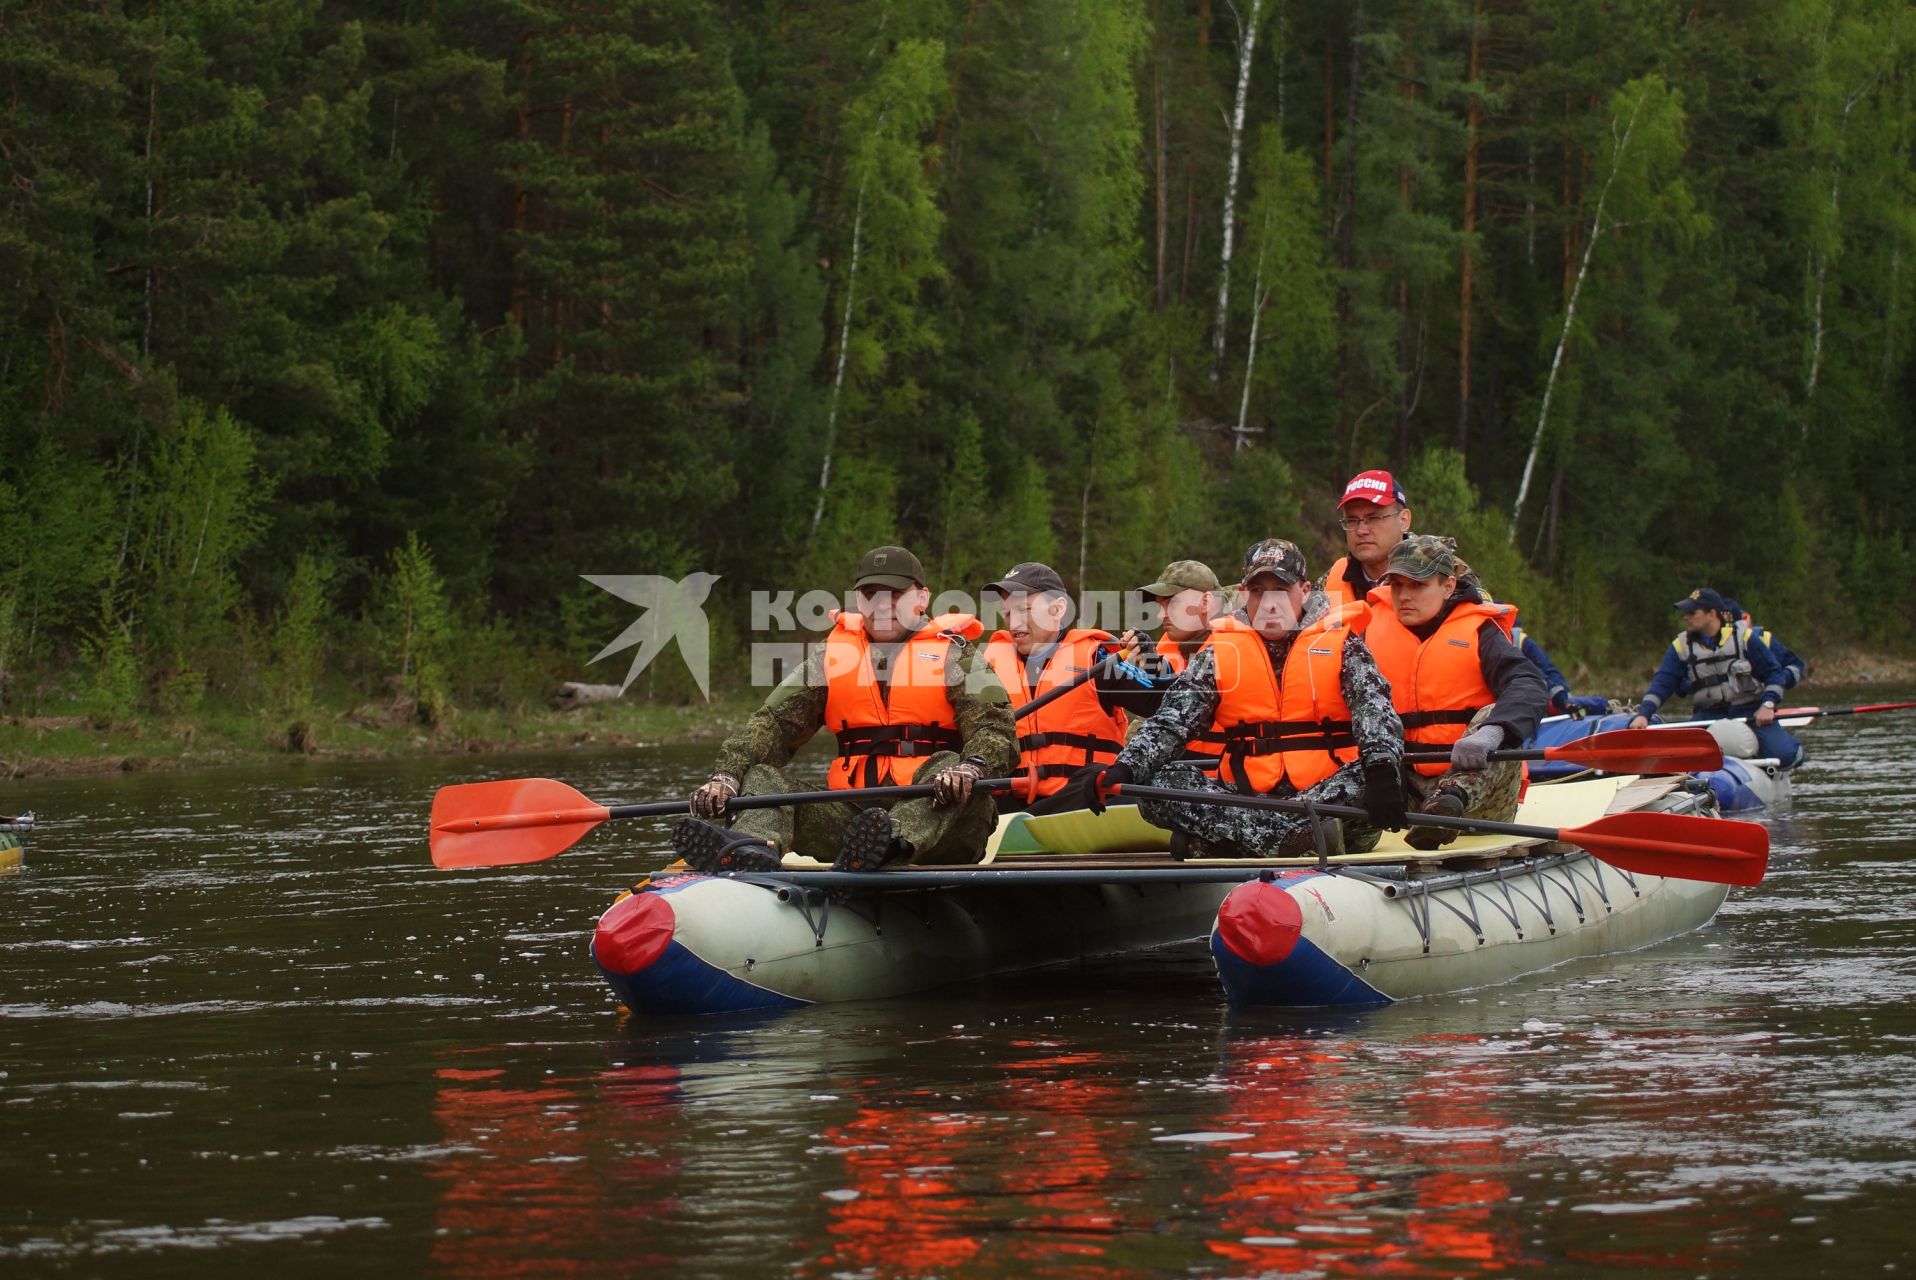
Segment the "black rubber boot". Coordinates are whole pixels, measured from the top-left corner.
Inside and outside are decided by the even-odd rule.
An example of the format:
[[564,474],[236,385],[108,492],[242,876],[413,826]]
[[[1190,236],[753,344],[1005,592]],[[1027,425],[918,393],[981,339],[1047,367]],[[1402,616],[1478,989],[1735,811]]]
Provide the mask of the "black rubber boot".
[[[1281,842],[1279,853],[1283,856],[1312,856],[1318,853],[1318,844],[1313,832],[1311,819],[1307,816],[1304,823]],[[1333,817],[1319,817],[1314,822],[1322,830],[1324,841],[1324,854],[1332,857],[1339,856],[1346,852],[1342,819]]]
[[782,864],[782,857],[760,839],[688,815],[680,818],[673,828],[672,844],[675,851],[694,870],[709,874],[720,872],[760,872],[778,870]]
[[895,837],[891,815],[884,808],[870,808],[859,812],[847,823],[840,851],[833,865],[835,871],[861,872],[876,871],[899,856],[898,842]]
[[[1434,850],[1456,839],[1460,833],[1453,829],[1411,825],[1404,839],[1410,847],[1420,850]],[[1463,817],[1467,807],[1462,797],[1449,789],[1438,789],[1417,812],[1436,816]]]

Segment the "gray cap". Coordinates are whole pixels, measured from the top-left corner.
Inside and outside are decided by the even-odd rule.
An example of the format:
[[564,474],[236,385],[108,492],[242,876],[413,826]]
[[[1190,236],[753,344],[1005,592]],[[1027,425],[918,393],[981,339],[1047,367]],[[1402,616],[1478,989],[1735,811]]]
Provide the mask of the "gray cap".
[[917,557],[907,549],[896,546],[883,546],[869,551],[860,558],[854,589],[875,585],[896,590],[902,590],[925,585],[923,568]]
[[1180,560],[1169,563],[1156,580],[1138,589],[1140,595],[1147,598],[1170,597],[1184,590],[1214,592],[1220,589],[1220,583],[1216,575],[1207,565],[1195,560]]
[[1069,595],[1061,576],[1050,567],[1039,562],[1025,562],[1014,566],[998,580],[987,584],[982,589],[984,593],[994,593],[1007,596],[1024,593]]
[[1245,552],[1241,581],[1248,584],[1255,576],[1268,573],[1287,585],[1308,581],[1309,577],[1304,554],[1296,544],[1288,540],[1269,537],[1253,545]]

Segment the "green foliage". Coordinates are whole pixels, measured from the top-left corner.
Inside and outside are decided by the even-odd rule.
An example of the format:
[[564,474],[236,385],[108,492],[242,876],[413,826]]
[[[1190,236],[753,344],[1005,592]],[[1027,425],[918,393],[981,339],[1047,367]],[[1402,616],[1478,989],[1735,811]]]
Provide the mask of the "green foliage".
[[326,622],[329,615],[329,593],[333,574],[330,566],[308,553],[298,557],[274,623],[271,639],[271,696],[275,706],[293,723],[311,719],[317,686],[324,667]]
[[374,618],[385,662],[398,697],[412,708],[420,722],[430,727],[441,723],[452,710],[448,667],[453,636],[453,616],[429,549],[410,533],[405,544],[394,551],[375,595]]
[[847,457],[837,471],[813,545],[798,569],[797,580],[804,587],[843,590],[863,551],[895,541],[897,524],[897,477],[889,466],[863,457]]
[[[1246,549],[1264,538],[1295,535],[1299,520],[1299,503],[1292,469],[1280,451],[1275,449],[1253,448],[1234,453],[1228,475],[1211,490],[1211,516],[1196,547],[1201,551],[1196,557],[1211,566],[1223,582],[1234,582]],[[1324,568],[1326,564],[1310,563],[1313,575]]]
[[105,727],[132,719],[140,701],[142,690],[132,626],[113,611],[111,593],[102,592],[99,601],[96,630],[83,645],[85,685],[81,703],[96,726]]
[[223,410],[208,415],[190,406],[181,420],[153,446],[150,474],[142,494],[137,536],[127,562],[144,605],[142,616],[149,643],[174,674],[201,669],[212,651],[230,637],[231,615],[242,594],[235,567],[259,535],[262,523],[256,512],[258,494],[252,435]]
[[1524,556],[1506,543],[1502,516],[1485,505],[1466,475],[1462,457],[1453,449],[1437,446],[1423,452],[1402,479],[1412,499],[1414,532],[1452,537],[1462,557],[1476,573],[1493,599],[1519,607],[1526,628],[1546,637],[1563,633],[1555,589],[1529,566]]
[[[1242,34],[1252,7],[1065,0],[1040,5],[682,0],[481,0],[446,6],[178,3],[155,7],[11,5],[0,63],[0,555],[0,663],[16,706],[69,686],[107,719],[267,693],[295,721],[321,684],[399,682],[398,699],[430,721],[458,702],[529,704],[630,621],[580,573],[721,573],[712,609],[721,668],[743,651],[747,592],[843,582],[861,550],[902,541],[950,586],[1042,558],[1095,591],[1195,553],[1228,574],[1249,540],[1299,529],[1355,469],[1404,469],[1421,527],[1457,535],[1495,593],[1518,601],[1567,662],[1637,660],[1668,633],[1667,598],[1706,579],[1728,584],[1794,640],[1916,641],[1916,448],[1916,10],[1900,0],[1770,0],[1749,6],[1368,0],[1358,6],[1265,4],[1246,94],[1222,376],[1211,353]],[[637,694],[692,696],[670,661]]]
[[1232,327],[1248,340],[1252,330],[1251,312],[1256,311],[1258,345],[1250,398],[1241,404],[1249,427],[1260,427],[1266,444],[1280,444],[1277,415],[1290,399],[1285,393],[1294,378],[1331,348],[1335,280],[1323,258],[1320,188],[1310,160],[1303,152],[1287,147],[1276,126],[1266,126],[1258,133],[1247,171],[1252,195],[1246,206],[1243,256],[1247,286],[1236,295],[1246,315]]
[[17,662],[31,665],[43,660],[62,636],[71,638],[95,618],[94,604],[114,568],[121,530],[115,527],[112,496],[102,467],[60,451],[48,437],[42,437],[18,473],[18,485],[0,485],[0,507],[8,516],[0,525],[0,578],[14,598],[18,639]]

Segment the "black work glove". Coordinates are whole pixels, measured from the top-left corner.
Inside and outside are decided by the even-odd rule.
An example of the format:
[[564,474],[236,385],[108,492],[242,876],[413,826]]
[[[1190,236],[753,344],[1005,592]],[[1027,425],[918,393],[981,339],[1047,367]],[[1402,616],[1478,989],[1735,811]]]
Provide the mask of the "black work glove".
[[1134,775],[1129,766],[1122,763],[1088,765],[1073,774],[1068,785],[1084,801],[1084,807],[1094,814],[1102,814],[1106,808],[1102,792],[1106,789],[1135,781]]
[[1405,826],[1407,814],[1405,793],[1400,767],[1393,763],[1377,763],[1365,767],[1364,807],[1372,824],[1381,830],[1399,830]]

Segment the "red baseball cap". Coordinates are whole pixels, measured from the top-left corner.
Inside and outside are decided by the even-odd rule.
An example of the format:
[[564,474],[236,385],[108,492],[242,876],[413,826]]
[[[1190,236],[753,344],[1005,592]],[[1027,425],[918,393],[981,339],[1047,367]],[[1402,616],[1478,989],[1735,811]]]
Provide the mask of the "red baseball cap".
[[1388,470],[1366,470],[1350,480],[1338,505],[1340,509],[1355,501],[1364,501],[1380,506],[1387,506],[1394,502],[1401,505],[1408,505],[1406,493]]

